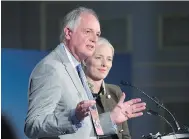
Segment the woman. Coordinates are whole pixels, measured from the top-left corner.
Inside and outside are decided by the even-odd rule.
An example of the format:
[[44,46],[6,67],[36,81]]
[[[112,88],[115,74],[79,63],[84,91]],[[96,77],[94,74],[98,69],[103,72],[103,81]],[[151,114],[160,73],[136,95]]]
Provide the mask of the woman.
[[[110,84],[106,84],[105,85],[104,80],[108,74],[112,66],[113,57],[114,53],[114,49],[112,45],[109,42],[109,41],[104,38],[100,37],[97,43],[96,49],[94,54],[90,57],[85,60],[84,63],[84,68],[85,72],[88,82],[90,88],[93,94],[93,95],[96,99],[97,107],[99,114],[110,111],[115,107],[119,100],[122,94],[120,87]],[[124,124],[118,125],[118,129],[119,133],[117,135],[113,135],[108,137],[101,137],[104,139],[129,139],[131,138],[128,127],[127,122],[122,123]]]

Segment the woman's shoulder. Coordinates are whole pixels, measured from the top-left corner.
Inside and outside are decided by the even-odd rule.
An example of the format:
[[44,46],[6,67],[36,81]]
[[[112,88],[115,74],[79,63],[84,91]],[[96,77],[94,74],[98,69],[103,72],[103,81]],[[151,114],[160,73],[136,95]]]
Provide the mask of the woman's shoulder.
[[118,85],[105,83],[105,87],[107,91],[108,90],[115,93],[117,92],[119,92],[117,93],[122,92],[120,87]]
[[121,97],[122,93],[121,88],[117,85],[113,84],[109,84],[105,83],[106,92],[109,93],[112,97],[112,98],[116,100],[116,102],[118,102],[120,97]]
[[118,85],[113,84],[105,83],[105,86],[109,88],[115,89],[120,88]]

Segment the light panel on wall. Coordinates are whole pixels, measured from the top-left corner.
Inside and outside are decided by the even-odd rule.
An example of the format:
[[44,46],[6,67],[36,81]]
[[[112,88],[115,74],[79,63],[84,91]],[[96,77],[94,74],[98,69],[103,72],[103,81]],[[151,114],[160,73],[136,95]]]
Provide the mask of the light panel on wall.
[[172,14],[174,15],[166,15],[160,16],[159,21],[159,40],[160,48],[174,48],[178,47],[182,49],[182,48],[187,47],[189,48],[189,15],[178,15]]
[[108,39],[115,49],[116,52],[119,53],[123,53],[130,52],[131,50],[131,20],[129,15],[128,17],[122,18],[117,18],[107,19],[102,18],[100,19],[102,35],[101,33],[101,37],[102,36]]

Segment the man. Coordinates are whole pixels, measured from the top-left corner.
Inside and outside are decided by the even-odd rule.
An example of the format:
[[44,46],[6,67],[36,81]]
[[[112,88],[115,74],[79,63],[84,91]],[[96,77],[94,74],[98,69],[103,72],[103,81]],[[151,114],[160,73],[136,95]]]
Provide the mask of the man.
[[[91,108],[94,108],[96,102],[90,96],[92,95],[87,90],[88,86],[83,83],[83,77],[79,77],[78,65],[79,67],[81,61],[92,55],[95,49],[96,43],[100,34],[100,26],[98,18],[94,11],[86,8],[81,7],[72,11],[66,15],[61,36],[61,43],[51,53],[38,63],[32,72],[29,81],[29,91],[28,89],[29,104],[28,111],[25,123],[25,133],[29,138],[58,139],[96,139],[98,134],[93,125],[91,114]],[[103,113],[99,116],[100,120],[100,124],[104,135],[113,134],[117,132],[116,124],[121,123],[129,118],[136,117],[142,115],[141,110],[145,109],[145,103],[139,103],[141,99],[134,99],[127,102],[123,103],[125,96],[123,95],[119,102],[112,112]]]

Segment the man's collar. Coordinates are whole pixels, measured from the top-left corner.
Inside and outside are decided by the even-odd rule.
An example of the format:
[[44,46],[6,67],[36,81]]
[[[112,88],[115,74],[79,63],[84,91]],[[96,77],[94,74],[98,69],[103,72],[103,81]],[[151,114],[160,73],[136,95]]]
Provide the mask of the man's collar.
[[67,55],[69,59],[73,65],[75,67],[81,63],[78,61],[77,60],[72,54],[64,43],[61,43],[61,46],[62,44],[65,49]]

